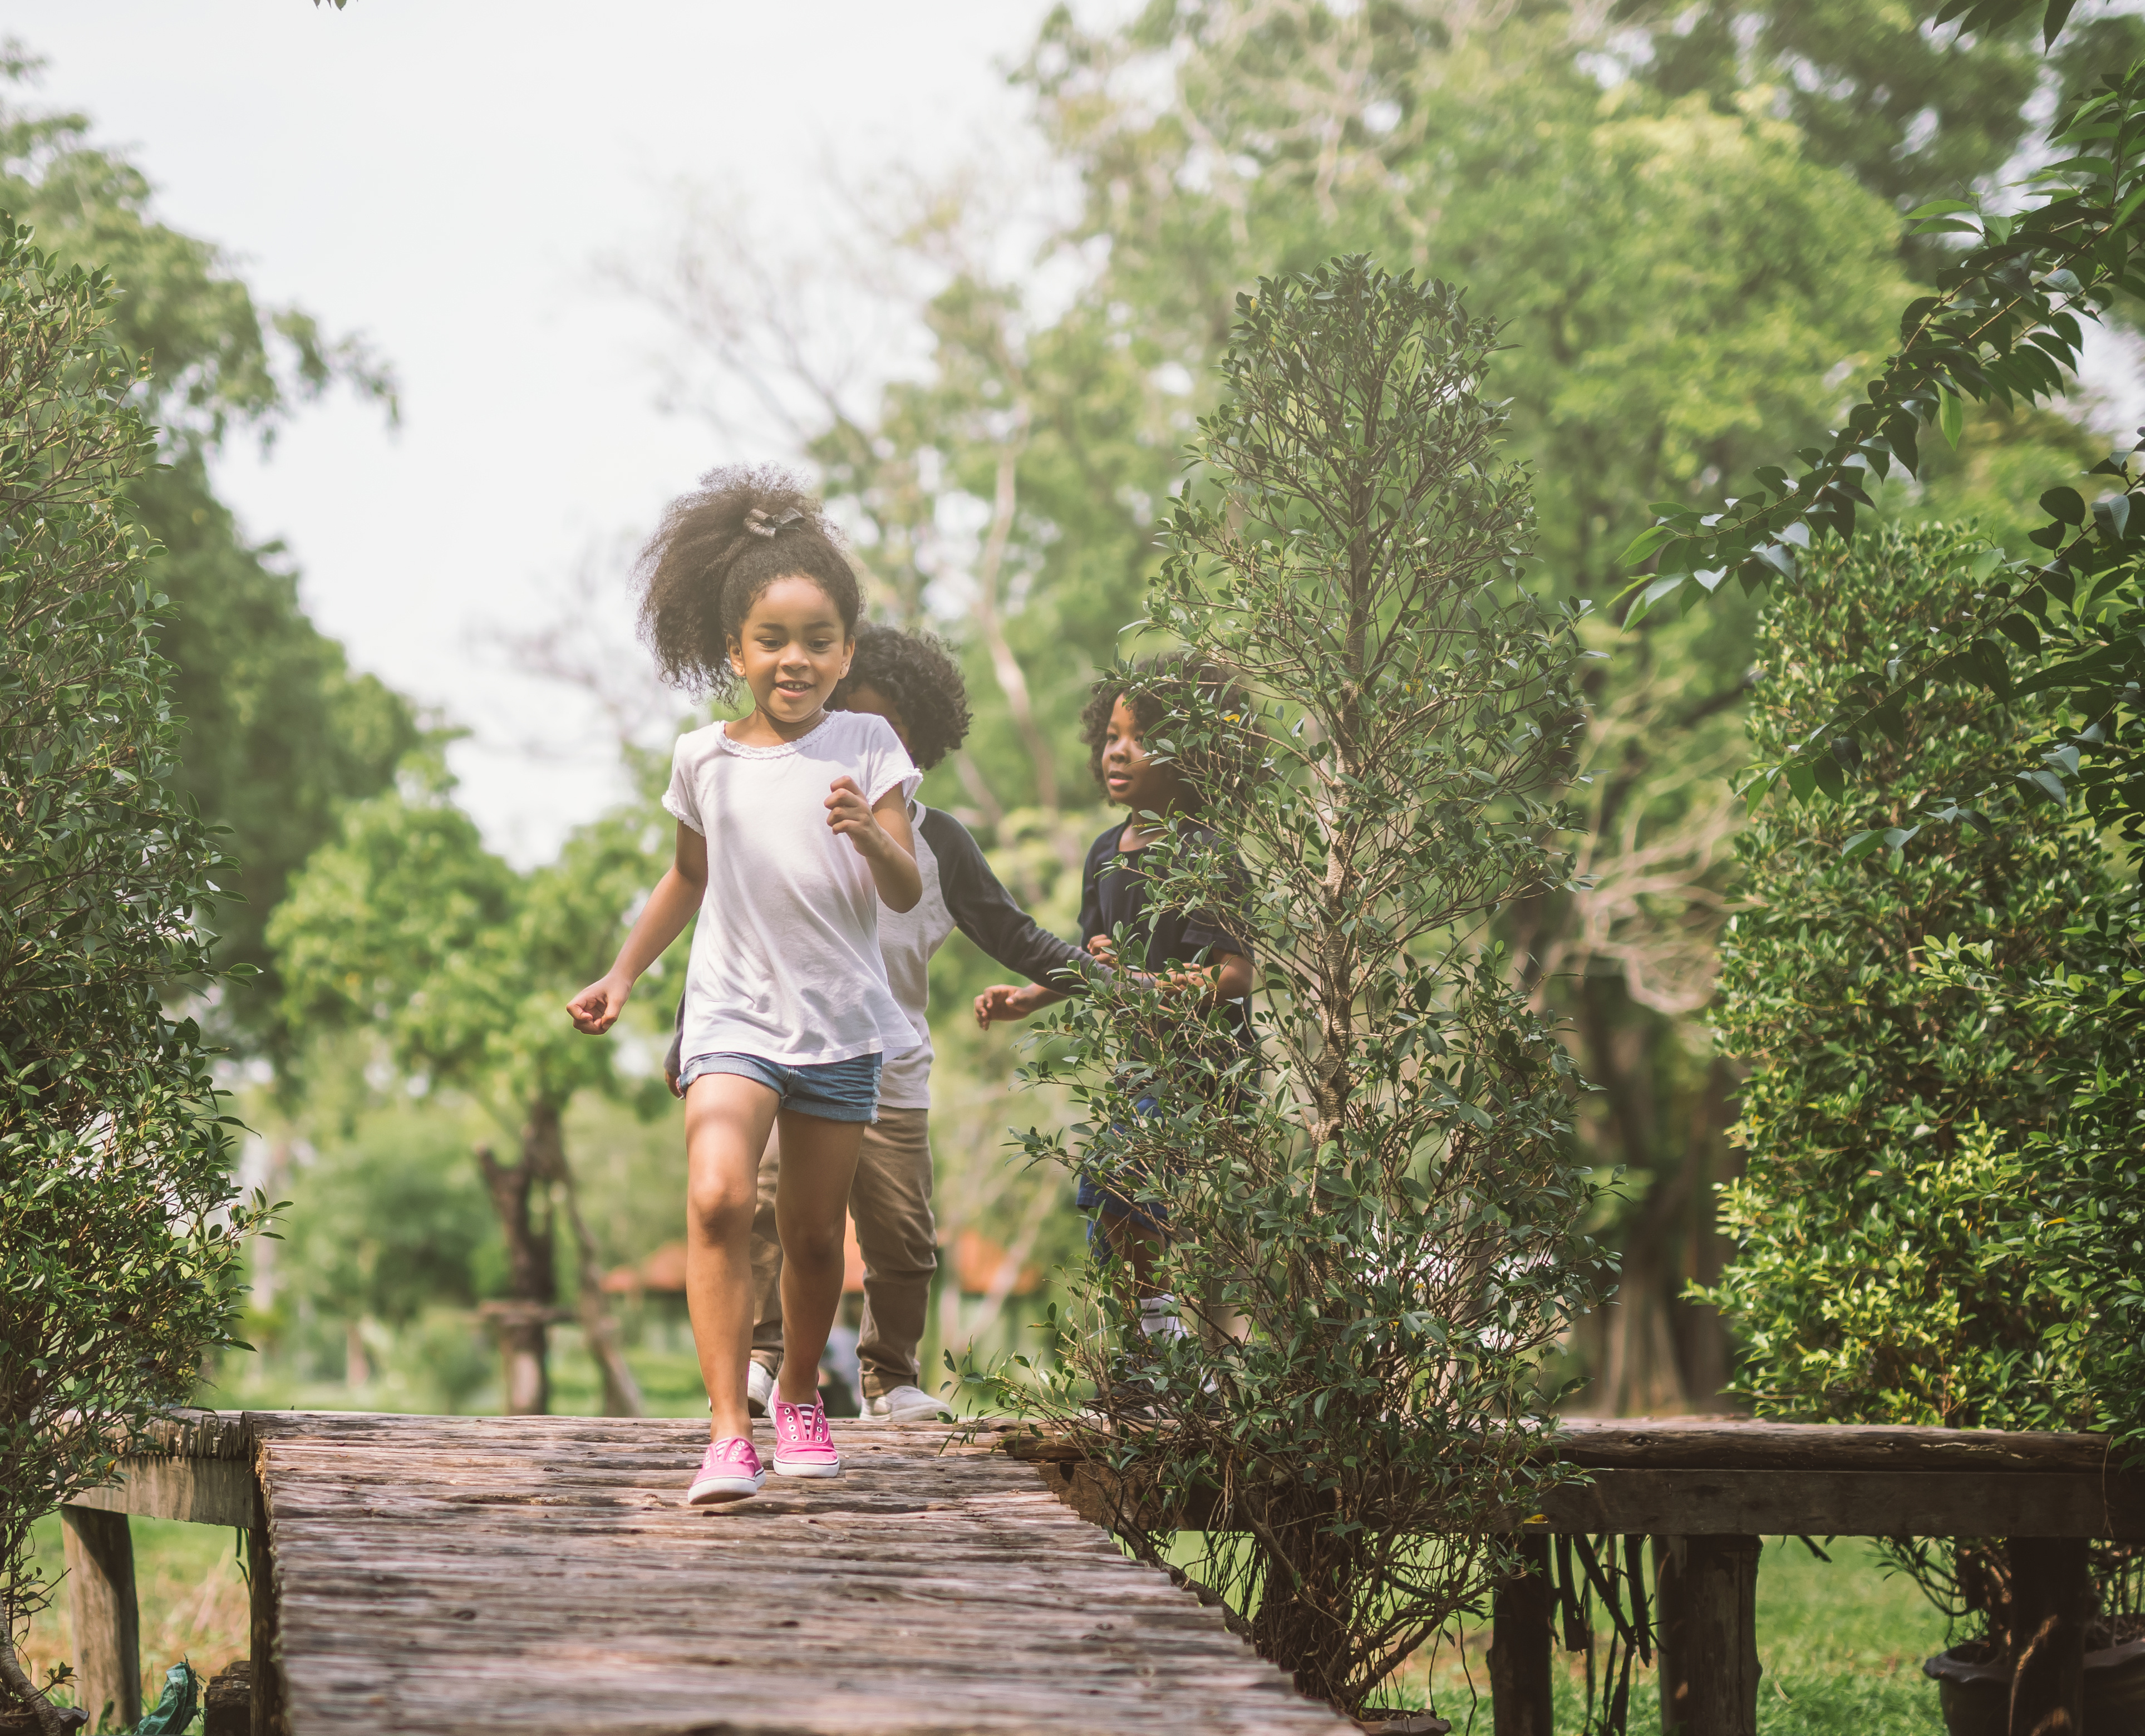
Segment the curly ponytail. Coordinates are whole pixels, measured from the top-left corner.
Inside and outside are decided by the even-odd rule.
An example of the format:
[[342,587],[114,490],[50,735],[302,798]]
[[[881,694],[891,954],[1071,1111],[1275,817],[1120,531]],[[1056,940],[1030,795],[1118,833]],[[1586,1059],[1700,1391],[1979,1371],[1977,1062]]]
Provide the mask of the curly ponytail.
[[791,475],[774,468],[737,466],[711,470],[695,490],[673,501],[636,562],[641,638],[654,654],[661,679],[691,692],[728,696],[736,680],[727,652],[754,602],[777,579],[809,577],[831,599],[852,637],[861,612],[860,588],[818,500]]

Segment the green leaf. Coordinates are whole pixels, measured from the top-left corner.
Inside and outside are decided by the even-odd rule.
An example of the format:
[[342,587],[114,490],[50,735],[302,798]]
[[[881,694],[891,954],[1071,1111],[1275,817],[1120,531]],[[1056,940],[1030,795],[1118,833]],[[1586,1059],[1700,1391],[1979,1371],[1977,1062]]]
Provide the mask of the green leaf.
[[1640,533],[1626,548],[1620,558],[1620,564],[1627,566],[1635,565],[1648,557],[1657,549],[1676,534],[1675,526],[1665,525],[1655,525]]
[[2067,486],[2060,486],[2046,490],[2039,498],[2039,505],[2060,522],[2072,525],[2082,525],[2087,515],[2085,503],[2077,490]]
[[1938,394],[1938,421],[1940,431],[1952,449],[1956,450],[1963,433],[1964,417],[1963,400],[1954,393],[1944,390]]
[[2040,647],[2040,635],[2033,622],[2024,614],[2013,614],[1998,622],[1998,629],[2029,655],[2038,655]]

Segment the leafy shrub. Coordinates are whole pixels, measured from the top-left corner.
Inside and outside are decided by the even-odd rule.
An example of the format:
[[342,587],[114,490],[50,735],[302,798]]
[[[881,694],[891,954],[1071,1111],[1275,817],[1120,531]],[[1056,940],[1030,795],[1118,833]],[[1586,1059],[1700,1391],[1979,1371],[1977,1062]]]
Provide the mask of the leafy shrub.
[[[1591,1189],[1568,1154],[1572,1068],[1550,1024],[1510,988],[1486,931],[1501,903],[1560,886],[1570,873],[1552,795],[1580,721],[1572,621],[1519,583],[1532,520],[1527,479],[1496,453],[1502,414],[1481,391],[1496,336],[1451,287],[1390,276],[1360,256],[1260,287],[1245,301],[1224,371],[1229,398],[1202,426],[1199,480],[1176,510],[1147,625],[1181,648],[1148,682],[1169,713],[1149,738],[1193,779],[1214,835],[1179,823],[1147,853],[1151,905],[1226,910],[1257,961],[1254,1057],[1179,994],[1124,973],[1062,1011],[1028,1075],[1072,1080],[1083,1107],[1084,1162],[1171,1216],[1160,1281],[1203,1330],[1147,1341],[1114,1271],[1092,1271],[1058,1335],[1056,1367],[1012,1369],[1003,1389],[1059,1425],[1127,1492],[1119,1534],[1157,1561],[1177,1515],[1212,1504],[1192,1576],[1225,1599],[1257,1644],[1309,1690],[1351,1710],[1510,1564],[1496,1538],[1549,1473],[1529,1455],[1543,1352],[1599,1295],[1605,1263],[1578,1228]],[[1058,1135],[1029,1133],[1030,1154],[1068,1157]],[[1119,957],[1137,966],[1144,938],[1125,933]]]
[[162,985],[212,976],[198,914],[224,862],[190,805],[174,793],[177,725],[166,699],[170,669],[154,649],[164,600],[152,592],[149,560],[117,513],[119,489],[144,463],[146,431],[127,400],[137,379],[104,337],[113,287],[102,274],[56,268],[11,219],[0,224],[0,1679],[17,1700],[36,1701],[12,1645],[41,1591],[24,1560],[32,1520],[110,1473],[114,1441],[157,1408],[187,1398],[204,1349],[227,1341],[240,1281],[240,1239],[257,1216],[231,1204],[225,1138],[199,1029],[163,1008]]
[[[1724,1191],[1723,1223],[1739,1249],[1717,1288],[1705,1293],[1740,1331],[1745,1355],[1734,1386],[1763,1413],[1816,1420],[2021,1429],[2140,1428],[2136,1330],[2140,1258],[2117,1246],[2133,1207],[2138,1113],[2135,1016],[2096,1016],[2134,992],[2136,896],[2096,841],[2058,804],[2022,794],[1986,824],[1913,827],[1930,793],[2010,782],[2025,742],[2061,717],[2056,701],[1965,686],[1940,689],[1909,713],[1914,735],[1873,744],[1846,800],[1762,809],[1738,842],[1751,905],[1729,924],[1717,1018],[1724,1045],[1751,1063],[1738,1136],[1749,1152],[1745,1176]],[[1834,714],[1842,679],[1918,649],[1964,605],[1988,561],[1983,541],[1953,528],[1885,531],[1810,564],[1808,582],[1765,614],[1749,732],[1760,757],[1782,759]],[[1899,1544],[1895,1553],[1939,1599],[1978,1610],[1994,1638],[2005,1639],[2003,1558],[1989,1546]],[[2110,1609],[2128,1604],[2123,1552],[2102,1552]],[[2109,1331],[2111,1294],[2131,1296],[2131,1331]]]

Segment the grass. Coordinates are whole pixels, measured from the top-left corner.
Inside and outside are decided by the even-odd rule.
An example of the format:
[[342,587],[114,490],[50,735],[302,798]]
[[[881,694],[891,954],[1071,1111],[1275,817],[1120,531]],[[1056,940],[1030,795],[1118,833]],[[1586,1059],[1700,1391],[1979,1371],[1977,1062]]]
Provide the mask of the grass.
[[[1767,1539],[1761,1555],[1757,1591],[1758,1647],[1762,1669],[1757,1724],[1760,1736],[1940,1736],[1943,1727],[1935,1686],[1919,1673],[1922,1659],[1946,1644],[1944,1620],[1909,1581],[1884,1574],[1869,1544],[1849,1538],[1829,1546],[1830,1564],[1818,1560],[1798,1540]],[[1419,1664],[1395,1684],[1392,1703],[1419,1709],[1428,1702],[1460,1732],[1488,1736],[1491,1719],[1486,1658],[1490,1631],[1485,1626],[1448,1637],[1433,1667]],[[1585,1728],[1584,1656],[1558,1651],[1554,1680],[1556,1731],[1575,1733]],[[1635,1734],[1660,1729],[1656,1681],[1652,1669],[1635,1667],[1627,1729]]]
[[[238,1535],[231,1530],[136,1517],[130,1523],[134,1547],[145,1709],[157,1702],[168,1667],[182,1659],[191,1662],[204,1683],[232,1661],[250,1655],[248,1592],[236,1550]],[[48,1607],[32,1619],[22,1649],[23,1659],[40,1683],[73,1655],[63,1574],[62,1524],[56,1512],[38,1521],[34,1530],[32,1564],[41,1570],[53,1594]],[[56,1696],[62,1704],[75,1704],[73,1694],[64,1690]]]

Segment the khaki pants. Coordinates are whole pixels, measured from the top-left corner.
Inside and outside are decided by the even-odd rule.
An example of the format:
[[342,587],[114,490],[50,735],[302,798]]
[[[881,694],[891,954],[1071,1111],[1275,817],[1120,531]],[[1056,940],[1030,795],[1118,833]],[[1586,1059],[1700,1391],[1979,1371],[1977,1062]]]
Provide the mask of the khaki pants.
[[[865,1267],[864,1300],[858,1346],[862,1387],[866,1398],[882,1397],[896,1387],[921,1384],[918,1357],[937,1260],[935,1224],[931,1209],[932,1162],[926,1109],[881,1107],[877,1122],[864,1126],[849,1203]],[[751,1256],[755,1306],[752,1357],[771,1371],[779,1370],[784,1352],[779,1289],[783,1256],[776,1232],[774,1203],[779,1161],[779,1130],[771,1136],[759,1169],[757,1207],[752,1227]]]

